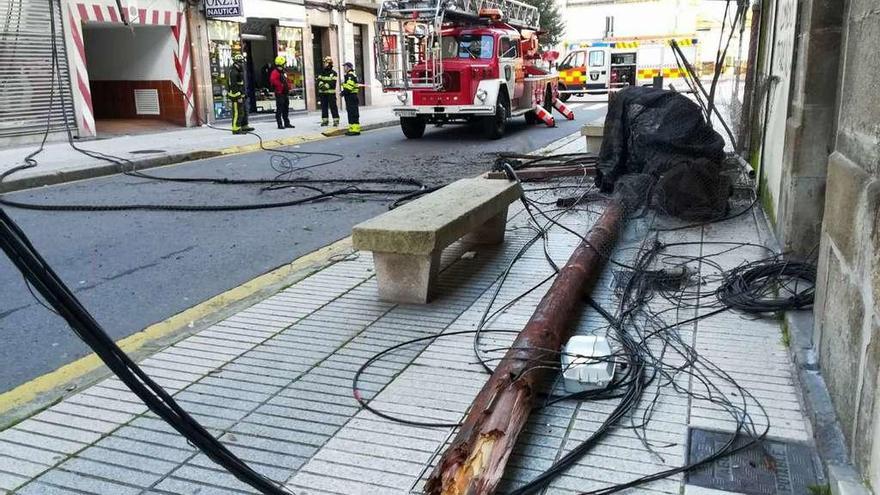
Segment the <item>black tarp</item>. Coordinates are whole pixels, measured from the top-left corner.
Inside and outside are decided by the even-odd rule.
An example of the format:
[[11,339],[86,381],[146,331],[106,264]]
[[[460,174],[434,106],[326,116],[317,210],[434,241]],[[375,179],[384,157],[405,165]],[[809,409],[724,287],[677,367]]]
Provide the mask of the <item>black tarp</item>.
[[611,192],[623,177],[645,174],[648,190],[641,191],[643,204],[654,207],[674,216],[685,218],[709,218],[725,215],[731,189],[729,179],[721,174],[722,164],[725,158],[723,138],[705,121],[701,107],[687,97],[677,92],[649,87],[629,87],[620,91],[610,100],[604,127],[604,135],[597,166],[596,184],[604,192]]

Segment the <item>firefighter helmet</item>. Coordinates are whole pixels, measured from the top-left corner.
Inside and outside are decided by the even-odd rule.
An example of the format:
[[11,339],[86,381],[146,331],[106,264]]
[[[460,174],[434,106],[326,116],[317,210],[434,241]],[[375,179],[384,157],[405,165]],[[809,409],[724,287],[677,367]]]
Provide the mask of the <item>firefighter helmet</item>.
[[332,57],[328,56],[325,56],[323,59],[323,63],[326,65],[332,65],[333,63]]
[[244,55],[241,53],[235,53],[232,58],[233,62],[242,62],[244,59]]
[[286,59],[284,56],[278,55],[280,56],[275,57],[274,62],[276,66],[282,66],[286,65]]

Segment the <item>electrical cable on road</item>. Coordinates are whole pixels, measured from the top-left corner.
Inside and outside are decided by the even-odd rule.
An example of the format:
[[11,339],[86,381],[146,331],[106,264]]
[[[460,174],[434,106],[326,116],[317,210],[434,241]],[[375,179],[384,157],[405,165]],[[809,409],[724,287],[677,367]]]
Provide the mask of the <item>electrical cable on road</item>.
[[111,371],[156,414],[208,457],[240,480],[266,495],[292,495],[279,484],[256,472],[229,450],[184,410],[173,398],[122,351],[41,256],[17,224],[0,207],[0,247],[20,272],[28,284],[41,295],[46,304],[59,314],[81,340],[91,348]]
[[[345,159],[344,155],[337,153],[267,148],[260,134],[250,131],[257,139],[261,150],[275,154],[270,155],[270,166],[279,174],[273,179],[239,179],[208,177],[167,177],[138,171],[136,166],[130,159],[79,147],[74,141],[73,133],[70,127],[64,93],[62,88],[57,95],[60,100],[67,141],[71,148],[87,157],[117,165],[122,174],[143,179],[168,182],[213,184],[218,185],[262,185],[267,190],[294,186],[315,191],[314,195],[291,200],[259,203],[203,205],[180,205],[157,203],[113,204],[45,204],[11,200],[0,193],[0,204],[16,208],[43,211],[91,212],[129,211],[136,210],[159,211],[218,212],[268,209],[295,206],[338,197],[372,195],[414,197],[441,186],[430,187],[413,178],[399,177],[383,177],[372,179],[352,179],[340,178],[318,179],[293,177],[294,173],[300,172],[337,163]],[[50,5],[50,17],[52,53],[50,94],[46,125],[39,147],[25,157],[23,164],[12,168],[0,174],[0,184],[11,175],[38,166],[37,157],[44,149],[50,129],[52,103],[56,95],[56,84],[60,85],[60,60],[58,55],[54,5]],[[231,131],[202,121],[191,99],[187,97],[187,104],[192,108],[199,123],[209,128],[226,132]],[[301,166],[298,162],[307,157],[325,157],[322,161]],[[407,188],[381,188],[376,185],[412,186]],[[322,189],[319,185],[329,186]]]

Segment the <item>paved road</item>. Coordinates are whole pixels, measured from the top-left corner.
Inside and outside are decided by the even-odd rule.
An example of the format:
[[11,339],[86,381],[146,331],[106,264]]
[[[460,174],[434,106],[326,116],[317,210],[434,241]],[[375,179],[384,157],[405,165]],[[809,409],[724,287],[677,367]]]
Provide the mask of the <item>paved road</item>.
[[[334,199],[319,203],[277,209],[233,212],[42,212],[8,209],[39,250],[114,339],[120,339],[349,234],[352,225],[387,210],[389,197],[353,201]],[[468,126],[429,128],[422,140],[406,140],[397,128],[373,131],[356,138],[337,138],[307,144],[298,149],[344,154],[344,161],[310,170],[314,178],[403,176],[416,178],[433,185],[483,172],[491,165],[493,151],[528,152],[574,132],[583,123],[596,118],[603,110],[589,104],[575,109],[579,119],[573,122],[560,121],[558,128],[527,128],[520,118],[512,122],[504,139],[487,142]],[[63,321],[34,302],[16,269],[4,257],[0,261],[0,332],[4,345],[0,347],[0,393],[89,353]],[[308,191],[262,191],[254,187],[160,182],[120,175],[11,194],[10,198],[40,202],[107,204],[112,203],[142,203],[221,204],[278,201],[304,196]],[[254,153],[186,163],[149,171],[164,176],[274,177],[270,162],[272,153]],[[304,159],[299,166],[315,163],[315,159]]]

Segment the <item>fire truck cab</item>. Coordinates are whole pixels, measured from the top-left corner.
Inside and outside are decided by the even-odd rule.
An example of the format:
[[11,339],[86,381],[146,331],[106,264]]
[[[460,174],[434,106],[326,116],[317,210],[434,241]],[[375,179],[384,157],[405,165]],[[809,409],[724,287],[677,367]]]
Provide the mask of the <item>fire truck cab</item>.
[[[452,122],[467,122],[479,124],[487,138],[498,139],[504,134],[507,119],[521,115],[529,122],[536,123],[535,105],[541,105],[550,112],[557,89],[558,77],[536,67],[535,62],[540,59],[537,32],[522,25],[533,23],[537,28],[538,14],[533,7],[511,0],[504,0],[495,6],[511,8],[514,14],[510,18],[499,8],[469,6],[466,2],[451,14],[444,9],[456,3],[447,1],[438,3],[436,17],[422,21],[400,20],[399,31],[391,30],[388,21],[393,18],[385,4],[381,13],[377,52],[377,75],[386,91],[396,91],[401,105],[393,107],[406,138],[421,138],[428,123],[440,125]],[[412,4],[402,1],[393,5],[411,17]]]

